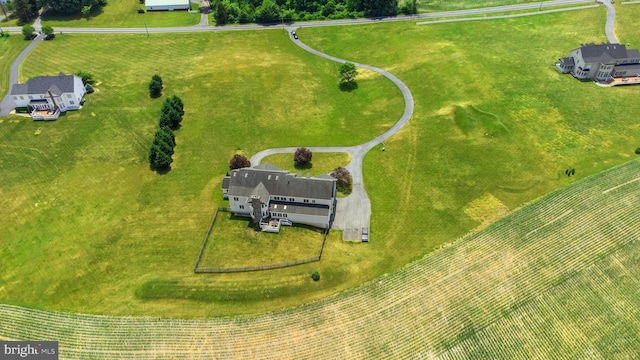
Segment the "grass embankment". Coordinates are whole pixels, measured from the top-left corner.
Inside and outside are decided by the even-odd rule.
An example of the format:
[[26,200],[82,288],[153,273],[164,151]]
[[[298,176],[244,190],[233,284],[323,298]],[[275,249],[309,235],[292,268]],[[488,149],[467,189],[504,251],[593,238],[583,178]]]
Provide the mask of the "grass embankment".
[[25,41],[20,35],[12,35],[7,38],[0,38],[0,100],[7,94],[10,92],[10,68],[15,59],[30,43],[29,41]]
[[190,13],[186,11],[168,11],[148,12],[140,15],[137,11],[140,8],[144,8],[144,4],[139,4],[139,2],[134,0],[109,0],[107,5],[103,7],[96,7],[86,16],[81,14],[69,15],[60,15],[52,13],[47,13],[42,17],[43,25],[50,25],[55,29],[61,27],[89,27],[93,28],[108,27],[119,27],[123,28],[132,27],[138,28],[151,27],[168,27],[189,26],[196,25],[200,20],[200,13]]
[[[241,275],[194,275],[192,269],[216,206],[226,206],[220,187],[231,156],[237,151],[249,155],[270,147],[334,145],[358,145],[384,132],[402,112],[402,97],[393,84],[377,74],[361,80],[358,91],[340,92],[338,65],[299,50],[282,31],[146,36],[141,35],[105,36],[64,34],[35,48],[21,68],[21,80],[31,76],[81,70],[92,73],[97,82],[83,109],[63,116],[57,122],[44,123],[16,117],[0,125],[0,152],[3,207],[0,211],[0,301],[45,308],[96,313],[145,314],[194,317],[265,311],[324,297],[349,284],[356,286],[368,278],[351,265],[366,260],[366,255],[345,257],[350,245],[342,243],[338,232],[329,235],[327,247],[342,254],[323,261],[322,285],[314,284],[308,275],[317,265]],[[166,176],[150,172],[147,156],[164,97],[175,94],[184,99],[186,115],[181,129],[177,131],[173,168]],[[213,296],[235,291],[239,301],[191,306],[175,301],[142,301],[135,293],[154,280],[174,284],[174,293],[186,292],[200,284]],[[163,77],[165,89],[163,98],[149,99],[148,82],[155,72]],[[278,299],[257,305],[253,302],[265,288]],[[53,56],[46,56],[61,46],[68,50]]]
[[418,11],[421,12],[449,11],[471,9],[520,4],[527,3],[531,3],[531,0],[428,0],[418,1]]

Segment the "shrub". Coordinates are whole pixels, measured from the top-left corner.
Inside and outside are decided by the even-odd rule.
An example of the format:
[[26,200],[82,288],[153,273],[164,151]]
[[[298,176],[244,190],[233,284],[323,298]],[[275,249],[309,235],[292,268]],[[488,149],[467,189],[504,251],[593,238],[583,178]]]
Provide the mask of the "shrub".
[[25,40],[31,40],[33,35],[34,35],[35,29],[32,25],[28,24],[27,24],[22,27],[22,33],[24,36]]
[[320,275],[318,271],[317,270],[312,272],[311,277],[314,280],[312,281],[316,281],[316,282],[320,280]]
[[143,8],[139,8],[137,11],[138,14],[144,14],[145,12],[145,10]]
[[304,147],[301,147],[296,150],[294,154],[294,161],[297,166],[308,166],[310,163],[312,159],[312,151]]
[[93,85],[95,81],[93,78],[93,75],[90,73],[82,71],[77,71],[73,73],[81,78],[82,78],[83,84],[88,85],[86,84]]
[[156,98],[161,96],[162,92],[163,85],[161,77],[158,75],[153,75],[149,85],[150,98]]
[[231,170],[248,167],[251,167],[251,164],[249,160],[244,156],[240,154],[235,154],[230,161],[230,168]]
[[640,147],[635,150],[635,154],[640,154]]

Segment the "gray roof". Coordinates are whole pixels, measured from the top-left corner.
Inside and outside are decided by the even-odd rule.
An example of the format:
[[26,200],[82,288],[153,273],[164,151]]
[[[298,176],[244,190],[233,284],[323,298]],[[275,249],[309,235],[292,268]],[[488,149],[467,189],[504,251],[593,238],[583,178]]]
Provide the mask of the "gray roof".
[[580,49],[584,60],[587,63],[599,62],[605,64],[618,62],[617,60],[633,58],[640,58],[640,53],[637,49],[627,50],[625,45],[621,44],[614,44],[606,43],[598,44],[590,43],[592,44],[582,45]]
[[567,57],[563,58],[560,58],[559,60],[561,65],[568,66],[573,66],[575,65],[573,57]]
[[321,207],[314,207],[301,205],[279,204],[278,203],[270,205],[269,211],[272,213],[302,214],[304,215],[327,216],[329,215],[329,206]]
[[51,90],[54,95],[60,95],[63,93],[74,93],[74,79],[78,76],[74,75],[65,75],[62,73],[56,76],[42,76],[29,79],[25,84],[14,84],[11,90],[11,95],[26,95],[45,94]]
[[266,193],[275,196],[299,197],[303,198],[324,199],[332,199],[335,186],[335,179],[298,177],[288,172],[269,164],[265,164],[257,167],[233,170],[229,182],[229,196],[244,196],[249,197],[255,193],[257,187],[262,183],[264,190],[260,190],[261,196]]
[[222,185],[222,189],[226,189],[228,190],[230,182],[230,176],[226,176],[223,178]]

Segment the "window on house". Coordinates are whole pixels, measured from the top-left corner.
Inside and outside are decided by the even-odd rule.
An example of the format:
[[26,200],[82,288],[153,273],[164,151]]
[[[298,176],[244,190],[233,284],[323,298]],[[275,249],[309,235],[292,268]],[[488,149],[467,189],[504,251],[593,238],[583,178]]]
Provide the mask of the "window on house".
[[32,96],[28,96],[28,97],[31,101],[33,98]]
[[74,105],[74,101],[70,101],[70,104],[73,105]]
[[290,201],[292,202],[296,200],[293,198],[289,198],[289,202]]
[[315,203],[317,201],[313,200],[312,199],[312,203]]
[[234,199],[233,197],[234,201],[238,201],[239,200],[238,197],[234,197]]
[[239,207],[240,209],[244,209],[244,205],[240,205]]
[[304,203],[309,203],[309,200],[308,199],[304,199]]
[[72,95],[71,94],[67,94],[67,98],[71,99],[72,97]]
[[20,96],[20,100],[24,100],[24,97],[22,96]]

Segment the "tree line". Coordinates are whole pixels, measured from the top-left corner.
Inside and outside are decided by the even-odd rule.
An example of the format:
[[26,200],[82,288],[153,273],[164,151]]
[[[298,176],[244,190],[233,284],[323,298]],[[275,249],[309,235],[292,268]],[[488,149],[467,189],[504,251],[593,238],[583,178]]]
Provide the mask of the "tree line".
[[[168,171],[173,160],[172,157],[176,145],[174,131],[180,128],[184,113],[184,103],[178,96],[174,95],[172,97],[165,99],[161,111],[159,122],[159,128],[154,135],[153,141],[149,151],[149,155],[150,169],[158,171]],[[161,79],[158,75],[154,75],[153,79],[161,83]]]
[[213,0],[211,4],[211,9],[214,15],[214,19],[217,25],[237,23],[274,23],[288,21],[296,21],[368,17],[392,16],[400,13],[415,14],[417,10],[417,0],[408,0],[399,8],[397,0]]

